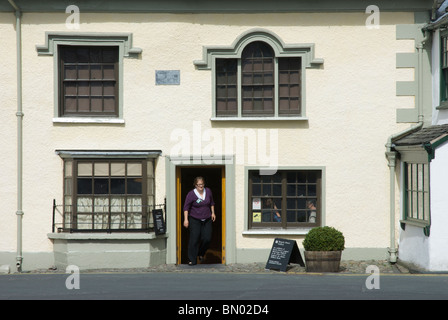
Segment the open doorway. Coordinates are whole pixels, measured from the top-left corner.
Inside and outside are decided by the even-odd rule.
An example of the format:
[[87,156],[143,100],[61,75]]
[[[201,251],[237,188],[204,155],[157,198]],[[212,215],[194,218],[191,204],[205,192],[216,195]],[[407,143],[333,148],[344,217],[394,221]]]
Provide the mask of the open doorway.
[[177,264],[188,264],[188,250],[189,230],[183,227],[183,207],[186,195],[190,191],[194,188],[193,184],[195,177],[202,176],[205,181],[205,186],[211,189],[215,204],[216,221],[213,223],[212,240],[205,256],[203,264],[225,264],[225,240],[223,236],[225,233],[225,171],[224,166],[186,166],[184,167],[177,167],[176,174],[177,204]]

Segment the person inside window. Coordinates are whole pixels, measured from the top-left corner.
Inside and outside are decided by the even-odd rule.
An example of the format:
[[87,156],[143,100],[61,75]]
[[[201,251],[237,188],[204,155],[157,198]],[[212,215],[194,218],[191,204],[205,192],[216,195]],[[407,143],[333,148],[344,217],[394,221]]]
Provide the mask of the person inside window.
[[263,203],[262,216],[262,221],[265,222],[281,222],[281,215],[275,203],[275,201],[270,198],[266,198]]
[[315,200],[309,200],[306,202],[306,206],[309,211],[308,220],[308,222],[313,223],[317,222],[316,221],[317,214],[317,210],[315,204]]

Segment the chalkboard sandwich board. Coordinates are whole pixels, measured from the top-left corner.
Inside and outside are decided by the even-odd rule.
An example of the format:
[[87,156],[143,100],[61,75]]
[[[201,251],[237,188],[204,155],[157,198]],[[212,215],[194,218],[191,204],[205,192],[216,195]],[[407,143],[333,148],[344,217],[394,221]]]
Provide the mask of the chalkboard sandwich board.
[[304,268],[305,265],[295,240],[283,239],[279,238],[275,238],[266,266],[266,269],[273,269],[278,270],[286,272],[288,263],[297,263]]
[[156,235],[165,234],[166,232],[166,227],[163,216],[163,210],[161,209],[154,209],[152,212],[153,216],[154,226],[154,230]]

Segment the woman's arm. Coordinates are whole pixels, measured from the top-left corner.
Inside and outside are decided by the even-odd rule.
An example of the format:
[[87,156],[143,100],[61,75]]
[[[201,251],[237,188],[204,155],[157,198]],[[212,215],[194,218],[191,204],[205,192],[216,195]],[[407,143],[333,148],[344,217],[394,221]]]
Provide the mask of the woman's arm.
[[183,224],[185,228],[188,228],[189,227],[188,212],[189,211],[184,211],[184,222]]
[[214,205],[212,205],[211,208],[211,218],[213,222],[216,220],[216,216],[214,210]]
[[191,190],[187,195],[185,201],[183,209],[184,211],[184,220],[183,224],[185,228],[188,228],[189,226],[188,213],[191,207],[192,202],[194,198],[192,195],[192,194]]

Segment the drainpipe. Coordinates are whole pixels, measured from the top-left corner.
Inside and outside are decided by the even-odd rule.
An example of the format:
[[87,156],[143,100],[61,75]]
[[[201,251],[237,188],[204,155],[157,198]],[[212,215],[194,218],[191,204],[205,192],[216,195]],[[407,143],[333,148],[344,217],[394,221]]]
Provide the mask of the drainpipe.
[[397,254],[398,250],[395,243],[395,175],[397,152],[393,150],[393,141],[421,129],[424,123],[423,104],[423,54],[424,46],[429,37],[426,30],[424,32],[424,38],[417,44],[416,48],[418,51],[418,72],[419,76],[418,81],[418,90],[419,98],[417,102],[418,114],[418,121],[417,125],[411,127],[399,133],[390,136],[386,144],[386,155],[390,172],[390,247],[388,248],[389,256],[389,263],[397,263]]
[[432,9],[431,12],[431,19],[432,21],[436,20],[437,16],[436,15],[438,4],[438,0],[434,0],[433,3]]
[[16,263],[17,271],[21,273],[23,260],[22,251],[22,219],[23,215],[22,204],[23,175],[22,176],[23,164],[23,138],[22,140],[23,118],[24,114],[22,111],[22,72],[21,27],[21,19],[22,13],[19,7],[15,4],[14,0],[7,0],[15,10],[16,22],[16,35],[17,57],[17,110],[16,114],[17,118],[17,209],[16,213],[17,219],[17,248]]

